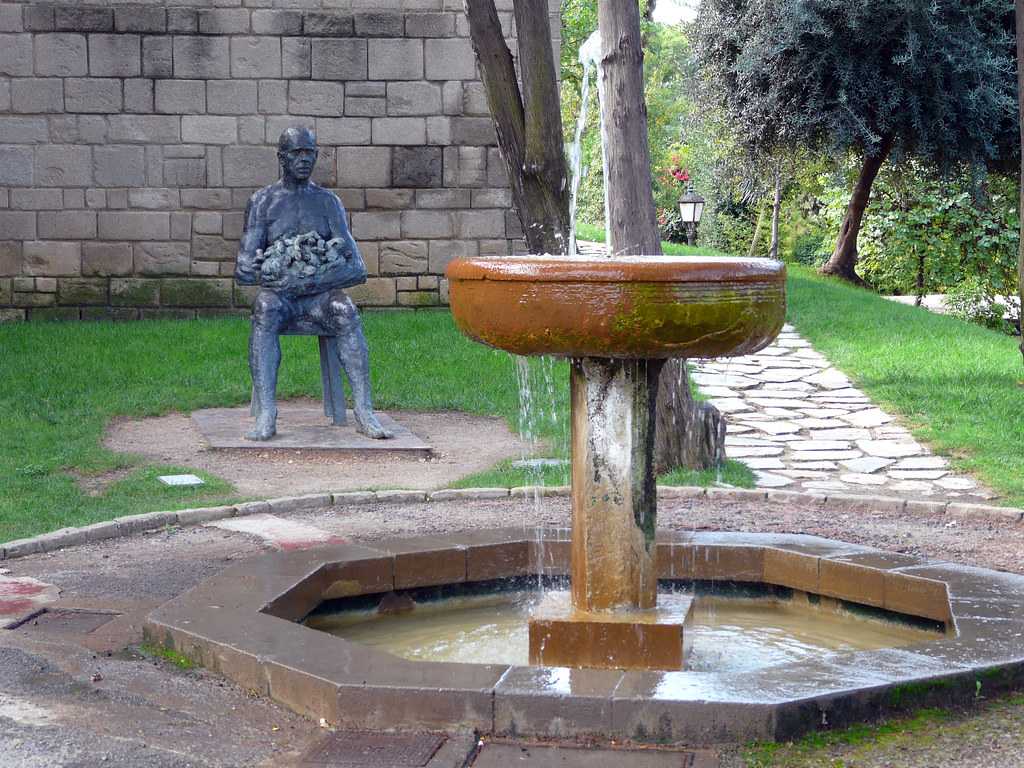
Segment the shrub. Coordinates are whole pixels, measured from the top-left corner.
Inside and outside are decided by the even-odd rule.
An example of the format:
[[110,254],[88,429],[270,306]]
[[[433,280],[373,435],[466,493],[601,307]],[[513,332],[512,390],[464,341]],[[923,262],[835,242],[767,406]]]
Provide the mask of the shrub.
[[820,267],[828,259],[828,255],[823,237],[815,234],[805,234],[799,236],[794,244],[790,258],[792,262],[814,267]]

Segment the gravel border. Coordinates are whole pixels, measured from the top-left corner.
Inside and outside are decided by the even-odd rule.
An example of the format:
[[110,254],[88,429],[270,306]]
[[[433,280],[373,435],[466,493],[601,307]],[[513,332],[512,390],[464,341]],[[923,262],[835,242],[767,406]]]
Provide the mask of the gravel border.
[[[346,506],[374,503],[421,503],[430,501],[517,499],[539,496],[570,496],[570,486],[523,486],[511,488],[444,489],[431,492],[412,490],[391,490],[312,494],[220,506],[126,516],[82,527],[69,527],[33,537],[0,543],[0,561],[59,550],[78,545],[174,526],[198,525],[215,520],[261,513],[282,514],[311,511],[332,506]],[[768,489],[710,488],[683,486],[658,486],[658,497],[663,499],[708,497],[734,501],[772,501],[819,507],[836,512],[860,512],[880,510],[897,513],[905,511],[987,516],[1013,522],[1024,522],[1024,509],[958,502],[918,501],[882,496],[812,493]]]

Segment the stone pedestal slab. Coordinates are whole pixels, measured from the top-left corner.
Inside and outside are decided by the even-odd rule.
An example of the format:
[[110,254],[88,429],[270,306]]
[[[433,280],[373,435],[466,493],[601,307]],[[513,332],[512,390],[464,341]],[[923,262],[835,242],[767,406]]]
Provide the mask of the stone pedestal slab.
[[387,414],[378,412],[377,416],[384,428],[392,432],[395,437],[385,440],[370,439],[356,431],[354,417],[350,409],[347,413],[347,426],[333,426],[319,405],[278,403],[277,435],[268,441],[249,441],[244,436],[254,425],[248,407],[205,409],[193,412],[192,420],[209,446],[215,449],[250,449],[263,451],[285,449],[300,449],[349,453],[363,453],[376,454],[392,452],[427,457],[431,455],[431,446]]
[[690,646],[687,629],[693,598],[682,595],[660,595],[656,609],[624,609],[596,612],[575,610],[560,596],[553,594],[548,596],[531,617],[529,623],[529,643],[530,663],[534,665],[616,669],[659,670],[683,670]]

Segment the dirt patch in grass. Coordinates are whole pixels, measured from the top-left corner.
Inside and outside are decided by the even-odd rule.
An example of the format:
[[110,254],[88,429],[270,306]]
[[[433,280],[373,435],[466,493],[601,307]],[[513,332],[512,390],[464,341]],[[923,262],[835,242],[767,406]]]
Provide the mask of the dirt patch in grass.
[[527,447],[510,430],[503,419],[456,413],[388,412],[391,416],[432,446],[434,455],[429,459],[390,455],[355,456],[334,454],[330,451],[252,450],[210,450],[187,414],[177,413],[147,419],[114,419],[107,429],[102,443],[111,450],[137,455],[155,463],[195,467],[232,483],[241,495],[271,497],[330,491],[340,491],[373,488],[431,489],[444,487],[464,476],[486,470],[505,459],[522,457]]
[[103,495],[109,486],[125,478],[134,471],[135,467],[123,467],[96,474],[85,474],[73,469],[68,471],[68,475],[74,479],[77,484],[88,497],[99,497]]

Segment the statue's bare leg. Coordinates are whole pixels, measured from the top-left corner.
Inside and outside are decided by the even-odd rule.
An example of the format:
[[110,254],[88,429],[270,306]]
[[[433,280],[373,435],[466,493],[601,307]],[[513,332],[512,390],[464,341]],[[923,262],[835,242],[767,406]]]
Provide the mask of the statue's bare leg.
[[352,392],[354,412],[357,430],[368,437],[376,439],[388,439],[394,435],[382,426],[373,411],[370,381],[370,371],[368,349],[358,312],[349,298],[343,294],[334,293],[331,302],[331,312],[339,327],[337,338],[340,360]]
[[248,440],[261,441],[268,440],[276,434],[277,407],[276,402],[276,389],[281,353],[278,329],[281,325],[281,301],[273,294],[264,290],[258,297],[255,305],[249,349],[249,361],[253,384],[253,395],[257,405],[257,415],[255,427],[245,436]]

